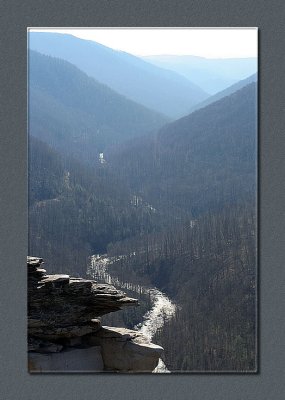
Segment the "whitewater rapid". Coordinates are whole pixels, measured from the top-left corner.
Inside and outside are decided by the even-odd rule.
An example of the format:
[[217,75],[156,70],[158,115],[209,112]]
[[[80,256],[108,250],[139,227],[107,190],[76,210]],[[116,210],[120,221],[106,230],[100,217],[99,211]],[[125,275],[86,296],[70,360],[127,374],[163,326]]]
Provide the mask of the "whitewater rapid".
[[[109,257],[106,255],[93,255],[91,258],[91,264],[89,265],[87,273],[95,279],[98,280],[102,280],[107,283],[118,287],[122,289],[127,289],[139,294],[145,294],[149,295],[150,300],[152,307],[143,317],[143,321],[140,323],[134,326],[134,329],[141,333],[151,341],[158,329],[162,328],[166,321],[170,320],[175,315],[176,309],[176,305],[161,291],[154,287],[147,287],[129,282],[122,282],[116,277],[109,274],[107,267],[124,256],[114,257]],[[158,365],[153,372],[156,373],[171,373],[169,371],[161,359],[160,358]]]

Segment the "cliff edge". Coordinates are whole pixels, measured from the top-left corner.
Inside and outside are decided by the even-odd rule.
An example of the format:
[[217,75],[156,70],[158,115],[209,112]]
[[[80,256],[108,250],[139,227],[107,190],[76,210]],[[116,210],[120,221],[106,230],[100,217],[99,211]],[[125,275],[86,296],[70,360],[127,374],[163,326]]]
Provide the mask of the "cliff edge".
[[156,367],[163,350],[160,346],[150,343],[146,337],[136,331],[123,328],[101,326],[100,316],[120,310],[122,307],[139,305],[137,300],[126,296],[123,292],[108,284],[100,284],[93,280],[71,277],[67,275],[48,275],[42,267],[43,259],[35,257],[28,257],[27,261],[28,273],[28,365],[30,373],[50,372],[152,372]]

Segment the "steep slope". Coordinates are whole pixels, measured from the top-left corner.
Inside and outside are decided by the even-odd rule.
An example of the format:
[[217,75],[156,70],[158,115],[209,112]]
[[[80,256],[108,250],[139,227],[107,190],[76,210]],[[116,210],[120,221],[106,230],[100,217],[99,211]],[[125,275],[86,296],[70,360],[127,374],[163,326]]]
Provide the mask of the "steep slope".
[[100,153],[109,145],[123,141],[128,138],[141,135],[156,130],[169,120],[166,117],[133,102],[118,94],[106,86],[99,83],[85,74],[68,62],[30,51],[29,56],[29,130],[31,134],[43,140],[63,152],[90,163],[98,160]]
[[256,279],[257,263],[256,223],[257,211],[256,204],[257,118],[256,111],[257,101],[256,84],[252,83],[236,92],[162,128],[155,139],[141,138],[125,145],[109,156],[110,162],[135,191],[172,222],[165,230],[108,245],[108,253],[114,257],[121,254],[132,254],[109,267],[109,273],[119,277],[122,282],[135,278],[138,283],[146,279],[168,295],[179,306],[174,318],[169,320],[155,338],[156,342],[165,348],[165,364],[170,371],[196,371],[243,372],[256,370]]
[[109,243],[136,235],[151,232],[159,223],[159,216],[143,204],[136,206],[131,202],[132,194],[123,181],[119,180],[106,164],[101,165],[97,168],[88,168],[72,158],[63,157],[45,143],[31,136],[29,140],[29,254],[40,254],[45,257],[47,264],[52,266],[53,271],[85,275],[87,267],[87,257],[95,253],[106,252],[106,248]]
[[162,128],[155,138],[142,138],[122,146],[107,157],[131,188],[157,209],[177,215],[186,212],[195,216],[210,209],[215,209],[223,208],[225,204],[233,204],[243,199],[254,199],[256,186],[256,142],[257,136],[256,99],[256,84],[252,83],[237,92]]
[[252,74],[256,73],[257,69],[257,58],[250,58],[214,59],[210,59],[187,55],[183,56],[167,55],[159,55],[157,56],[151,56],[143,57],[143,59],[154,64],[154,65],[174,71],[184,76],[197,84],[204,90],[212,95],[245,78]]
[[67,60],[98,81],[107,85],[114,90],[130,99],[159,112],[167,115],[173,118],[177,118],[183,115],[195,104],[204,100],[209,95],[199,87],[184,77],[174,72],[159,68],[127,53],[114,50],[92,41],[82,40],[71,35],[51,33],[45,33],[33,32],[29,34],[29,47],[42,53]]
[[[256,153],[257,125],[256,111],[257,101],[256,84],[252,83],[236,92],[162,128],[156,135],[148,135],[115,145],[105,155],[107,162],[94,168],[83,167],[80,163],[63,157],[38,140],[32,138],[30,142],[30,253],[43,255],[56,271],[84,274],[87,256],[96,253],[107,252],[117,260],[110,266],[109,273],[119,277],[120,282],[149,283],[166,292],[179,306],[176,314],[156,335],[155,340],[165,348],[165,363],[171,371],[255,371],[256,365]],[[133,321],[133,316],[128,314],[128,321]]]
[[257,74],[253,74],[247,78],[240,81],[235,84],[216,94],[212,96],[211,96],[204,101],[194,106],[189,112],[193,112],[208,105],[225,97],[230,95],[238,90],[242,89],[244,87],[253,82],[257,82]]
[[136,277],[136,282],[142,282],[146,279],[165,293],[178,305],[174,318],[167,320],[163,328],[157,332],[154,340],[165,348],[165,355],[163,360],[170,371],[233,371],[237,372],[254,371],[256,367],[256,278],[256,209],[249,203],[240,201],[238,207],[230,205],[219,212],[209,209],[208,213],[192,221],[187,219],[181,220],[160,235],[150,236],[131,242],[116,243],[110,250],[115,256],[131,250],[136,255],[112,265],[109,273],[120,276],[120,282],[129,281]]

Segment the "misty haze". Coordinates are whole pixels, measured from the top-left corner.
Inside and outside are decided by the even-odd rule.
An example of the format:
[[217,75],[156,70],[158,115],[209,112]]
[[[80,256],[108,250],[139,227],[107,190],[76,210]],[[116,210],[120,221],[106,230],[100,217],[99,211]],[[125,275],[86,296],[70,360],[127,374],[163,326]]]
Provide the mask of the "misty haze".
[[[29,112],[29,211],[28,310],[29,372],[138,372],[160,373],[183,372],[256,372],[257,345],[256,330],[257,224],[257,54],[247,57],[210,57],[187,53],[137,55],[96,42],[96,28],[93,41],[64,33],[31,30],[28,34],[29,49],[28,78]],[[256,31],[248,28],[249,37]],[[235,29],[236,39],[240,30]]]

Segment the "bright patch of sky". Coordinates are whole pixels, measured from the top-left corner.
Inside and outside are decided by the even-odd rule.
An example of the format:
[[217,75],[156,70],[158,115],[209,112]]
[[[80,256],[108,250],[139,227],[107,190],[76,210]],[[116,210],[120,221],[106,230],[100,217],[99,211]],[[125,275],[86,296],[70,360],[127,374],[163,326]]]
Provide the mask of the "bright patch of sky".
[[238,58],[257,57],[258,47],[258,28],[252,28],[162,28],[70,28],[30,28],[29,31],[66,33],[80,38],[94,41],[117,50],[124,51],[138,56],[157,55],[192,55],[209,58]]

